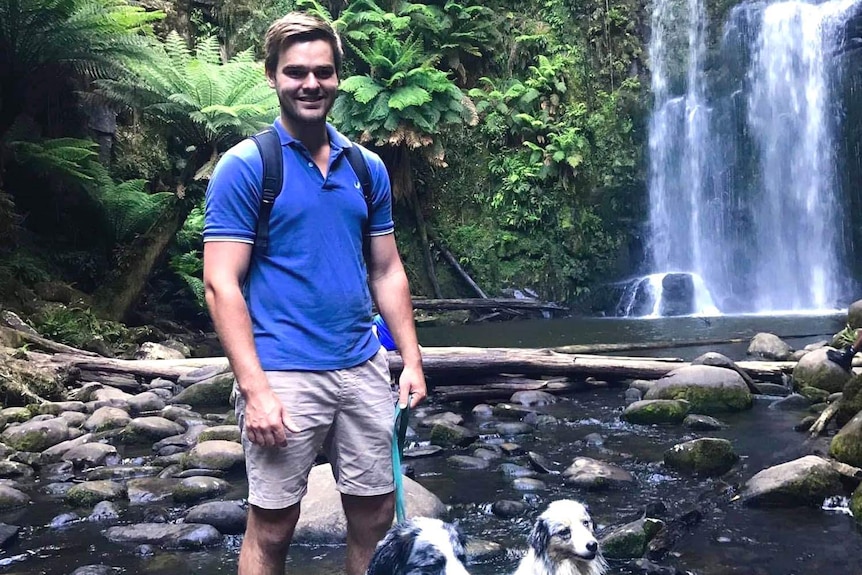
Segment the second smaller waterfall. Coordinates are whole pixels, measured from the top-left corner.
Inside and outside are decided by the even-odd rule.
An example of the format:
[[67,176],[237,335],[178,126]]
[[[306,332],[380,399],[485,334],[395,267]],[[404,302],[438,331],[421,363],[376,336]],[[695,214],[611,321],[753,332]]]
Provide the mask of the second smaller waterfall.
[[652,274],[632,280],[625,287],[615,315],[622,316],[655,317],[689,315],[721,315],[702,277],[697,274],[689,272],[667,272]]

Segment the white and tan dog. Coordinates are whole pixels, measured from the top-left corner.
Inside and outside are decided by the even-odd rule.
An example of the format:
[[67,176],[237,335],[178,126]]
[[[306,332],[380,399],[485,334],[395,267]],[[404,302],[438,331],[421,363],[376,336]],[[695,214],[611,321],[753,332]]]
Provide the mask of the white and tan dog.
[[560,500],[551,503],[536,521],[529,539],[530,548],[521,561],[515,575],[604,575],[608,566],[600,552],[598,542],[594,535],[594,524],[587,509],[582,503],[572,500]]

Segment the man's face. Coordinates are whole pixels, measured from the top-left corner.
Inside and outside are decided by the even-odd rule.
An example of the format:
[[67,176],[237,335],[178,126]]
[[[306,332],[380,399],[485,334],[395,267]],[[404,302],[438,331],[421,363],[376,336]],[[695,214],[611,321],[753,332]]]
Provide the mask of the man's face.
[[339,82],[334,62],[334,57],[331,45],[326,40],[319,40],[296,42],[282,52],[275,70],[267,73],[269,85],[276,90],[283,116],[288,123],[297,127],[306,124],[323,123],[334,102]]

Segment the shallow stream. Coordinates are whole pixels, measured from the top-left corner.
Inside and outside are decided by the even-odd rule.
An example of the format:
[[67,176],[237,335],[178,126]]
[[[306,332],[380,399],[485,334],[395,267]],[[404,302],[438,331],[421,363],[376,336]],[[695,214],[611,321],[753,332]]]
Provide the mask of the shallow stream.
[[[587,501],[600,528],[622,524],[638,518],[646,506],[663,502],[671,518],[696,507],[705,517],[661,563],[702,575],[782,575],[801,574],[858,575],[862,572],[862,535],[851,516],[837,509],[754,510],[729,501],[737,486],[762,469],[826,447],[826,441],[810,444],[792,427],[805,413],[770,410],[768,399],[760,398],[750,412],[720,417],[729,427],[707,435],[729,439],[742,461],[721,480],[689,478],[668,470],[661,464],[663,452],[676,443],[704,435],[676,427],[634,427],[620,421],[623,387],[609,387],[574,393],[559,403],[539,410],[555,415],[562,423],[515,439],[527,451],[535,451],[566,467],[579,454],[621,465],[636,476],[636,486],[619,490],[584,492],[564,486],[559,476],[539,476],[548,485],[545,491],[520,493],[494,463],[484,471],[460,471],[448,466],[445,455],[408,461],[415,468],[415,479],[452,507],[448,519],[457,520],[467,535],[503,544],[504,553],[469,567],[473,575],[511,574],[531,528],[533,512],[519,519],[500,519],[490,512],[491,503],[503,499],[526,501],[539,510],[554,498],[571,497]],[[423,345],[461,345],[535,347],[596,342],[632,342],[750,337],[761,330],[782,335],[795,348],[824,338],[843,327],[839,315],[786,317],[682,318],[663,320],[540,320],[450,328],[425,328],[420,334]],[[178,573],[235,574],[240,537],[225,537],[226,545],[200,552],[161,552],[143,557],[135,555],[133,547],[122,548],[106,542],[98,525],[76,525],[66,530],[46,527],[52,517],[63,512],[47,495],[23,511],[0,520],[23,527],[20,540],[0,556],[0,573],[65,575],[82,565],[102,563],[125,569],[127,573],[174,574]],[[294,546],[287,571],[296,575],[331,575],[343,573],[344,546]],[[648,351],[639,354],[691,358],[707,350],[721,351],[735,359],[744,359],[745,343]],[[465,415],[465,425],[481,431],[481,422],[470,416],[470,405],[440,405],[430,401],[427,411],[453,410]],[[127,509],[123,521],[141,520],[148,508]],[[611,574],[634,573],[625,562],[611,562]],[[239,483],[226,498],[241,497],[246,487]],[[583,441],[588,434],[600,434],[601,444]],[[512,457],[512,461],[528,466],[524,455]],[[181,511],[166,509],[168,517]]]

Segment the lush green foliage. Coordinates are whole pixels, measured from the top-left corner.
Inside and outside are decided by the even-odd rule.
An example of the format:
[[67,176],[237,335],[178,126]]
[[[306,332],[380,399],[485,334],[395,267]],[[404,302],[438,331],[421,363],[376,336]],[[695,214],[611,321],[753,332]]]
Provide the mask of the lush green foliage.
[[94,342],[102,341],[109,347],[114,347],[129,339],[128,330],[120,323],[104,320],[97,317],[88,309],[69,307],[58,305],[47,307],[33,319],[34,328],[43,336],[65,344],[80,348],[86,348],[93,347]]
[[[24,259],[3,261],[37,282],[59,270],[78,268],[94,278],[105,273],[105,262],[135,254],[130,243],[158,227],[157,216],[199,206],[202,188],[222,151],[275,118],[279,107],[258,63],[263,32],[274,18],[297,6],[331,18],[345,40],[347,50],[341,88],[331,119],[343,132],[377,150],[388,164],[396,193],[410,200],[398,206],[399,240],[415,291],[431,293],[420,252],[428,244],[424,220],[479,284],[493,296],[510,287],[531,287],[546,298],[570,301],[614,274],[616,257],[643,218],[644,44],[640,35],[649,16],[640,0],[587,4],[567,0],[411,1],[224,0],[212,6],[172,7],[173,23],[184,21],[199,38],[169,33],[160,42],[148,37],[150,23],[161,17],[115,0],[0,0],[0,54],[13,56],[0,62],[0,169],[15,167],[17,180],[1,187],[13,195],[0,197],[0,238],[28,224],[3,197],[22,198],[24,174],[36,174],[57,197],[76,196],[76,203],[97,208],[80,227],[101,235],[97,255],[86,241],[55,255],[51,272]],[[150,282],[150,301],[168,302],[185,314],[203,316],[200,254],[202,213],[197,207],[174,239],[168,260],[172,273],[157,272]],[[113,159],[107,169],[96,163],[97,149],[75,122],[56,124],[59,103],[47,95],[63,94],[63,110],[94,103],[67,90],[72,76],[78,89],[95,79],[99,97],[120,109]],[[437,268],[450,296],[470,294],[440,259]],[[59,312],[44,327],[60,337],[71,320]],[[187,196],[179,208],[174,196]]]
[[194,180],[207,179],[221,153],[245,136],[255,132],[272,121],[278,110],[277,98],[266,82],[260,65],[255,63],[250,52],[242,52],[223,64],[216,38],[201,39],[193,53],[177,34],[171,33],[163,44],[156,48],[156,56],[133,67],[133,74],[122,78],[97,82],[102,94],[111,101],[140,111],[146,120],[157,124],[186,153],[192,150],[205,155],[207,161],[195,170]]

